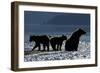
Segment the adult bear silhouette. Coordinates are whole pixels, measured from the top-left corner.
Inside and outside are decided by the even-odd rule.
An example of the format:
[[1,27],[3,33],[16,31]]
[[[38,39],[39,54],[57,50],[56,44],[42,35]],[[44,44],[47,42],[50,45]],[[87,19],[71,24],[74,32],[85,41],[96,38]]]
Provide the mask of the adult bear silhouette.
[[78,50],[78,46],[80,38],[82,35],[86,34],[87,33],[83,30],[79,28],[77,31],[73,32],[72,36],[65,42],[65,50],[68,51],[77,51]]
[[28,41],[33,42],[31,41],[35,42],[35,46],[33,47],[32,51],[36,48],[38,47],[38,51],[41,51],[41,44],[43,45],[43,50],[42,51],[46,51],[46,47],[47,47],[47,51],[49,51],[49,39],[46,35],[38,36],[32,35],[34,36],[30,36],[30,40]]
[[50,43],[54,51],[61,51],[61,49],[63,41],[67,39],[67,37],[63,35],[60,37],[54,37],[50,39]]

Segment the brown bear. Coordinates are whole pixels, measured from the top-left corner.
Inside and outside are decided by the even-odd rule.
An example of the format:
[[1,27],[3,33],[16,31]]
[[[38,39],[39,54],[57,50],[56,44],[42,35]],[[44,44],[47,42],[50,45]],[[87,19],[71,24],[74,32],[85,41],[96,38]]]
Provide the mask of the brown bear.
[[38,50],[41,51],[41,44],[43,45],[43,50],[42,51],[46,51],[46,46],[48,51],[49,51],[49,39],[46,35],[38,36],[32,35],[34,36],[30,36],[30,40],[28,41],[33,42],[31,41],[35,42],[35,46],[33,47],[32,51],[36,48],[38,47]]
[[77,51],[78,50],[78,46],[80,38],[83,34],[85,34],[87,33],[83,30],[79,28],[77,31],[73,32],[73,33],[69,39],[67,41],[66,39],[65,46],[65,51]]
[[67,37],[63,35],[60,37],[54,37],[50,39],[50,43],[54,51],[61,51],[61,49],[63,41],[67,39]]

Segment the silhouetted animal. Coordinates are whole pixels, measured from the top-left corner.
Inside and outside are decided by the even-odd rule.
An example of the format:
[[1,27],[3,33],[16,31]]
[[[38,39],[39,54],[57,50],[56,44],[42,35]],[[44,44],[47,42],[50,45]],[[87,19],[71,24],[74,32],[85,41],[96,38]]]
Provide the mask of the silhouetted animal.
[[70,38],[65,42],[65,50],[68,51],[77,51],[78,46],[80,37],[82,37],[80,36],[86,33],[86,32],[81,29],[78,29],[78,30],[74,32]]
[[40,36],[36,36],[32,35],[34,36],[30,36],[30,41],[29,39],[30,42],[34,41],[35,42],[35,46],[33,47],[32,51],[36,48],[38,47],[40,49],[38,49],[40,52],[41,48],[41,43],[43,46],[43,51],[47,50],[46,49],[46,46],[48,51],[49,51],[49,38],[45,35]]
[[67,39],[67,37],[63,35],[60,37],[55,37],[50,39],[50,43],[54,51],[56,51],[60,50],[61,52],[61,49],[63,41]]

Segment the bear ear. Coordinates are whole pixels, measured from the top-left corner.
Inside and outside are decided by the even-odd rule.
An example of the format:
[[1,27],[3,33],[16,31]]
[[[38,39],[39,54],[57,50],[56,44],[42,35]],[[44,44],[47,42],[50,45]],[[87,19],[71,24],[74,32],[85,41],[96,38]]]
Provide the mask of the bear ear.
[[36,36],[34,35],[30,35],[30,37]]
[[49,35],[47,36],[51,37],[53,36]]
[[78,30],[83,30],[80,28],[78,28]]
[[80,27],[79,30],[82,30]]
[[61,35],[64,36],[64,34]]

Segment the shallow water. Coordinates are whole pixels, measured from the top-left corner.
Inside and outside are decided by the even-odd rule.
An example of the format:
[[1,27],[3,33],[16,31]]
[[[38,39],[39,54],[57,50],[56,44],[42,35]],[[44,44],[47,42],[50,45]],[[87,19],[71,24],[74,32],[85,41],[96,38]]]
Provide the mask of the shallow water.
[[[36,48],[34,52],[30,54],[24,55],[24,60],[25,62],[36,61],[47,61],[62,60],[68,60],[83,59],[89,59],[91,57],[90,54],[91,50],[90,52],[90,43],[88,42],[83,41],[81,42],[82,41],[79,42],[78,51],[74,51],[73,53],[73,51],[69,52],[64,50],[64,48],[65,44],[63,43],[62,47],[62,51],[56,51],[44,52],[40,52],[36,51],[37,50]],[[34,43],[29,44],[31,43],[25,43],[25,51],[31,51],[32,48]],[[39,53],[34,53],[35,51],[37,52]],[[50,48],[52,51],[51,45]]]

